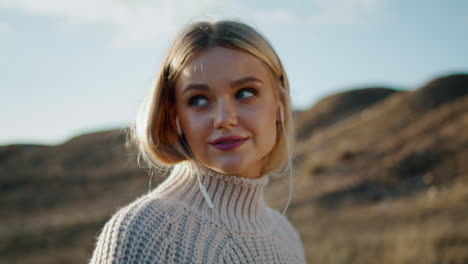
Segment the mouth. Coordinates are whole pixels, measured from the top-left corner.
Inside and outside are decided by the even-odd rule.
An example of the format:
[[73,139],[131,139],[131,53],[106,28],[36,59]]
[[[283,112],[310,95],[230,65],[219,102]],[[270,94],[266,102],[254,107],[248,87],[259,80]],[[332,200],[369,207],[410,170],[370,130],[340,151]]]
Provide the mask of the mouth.
[[248,140],[248,138],[235,136],[230,136],[228,137],[222,137],[210,142],[211,145],[220,150],[225,151],[232,150],[236,148],[241,146],[244,142]]

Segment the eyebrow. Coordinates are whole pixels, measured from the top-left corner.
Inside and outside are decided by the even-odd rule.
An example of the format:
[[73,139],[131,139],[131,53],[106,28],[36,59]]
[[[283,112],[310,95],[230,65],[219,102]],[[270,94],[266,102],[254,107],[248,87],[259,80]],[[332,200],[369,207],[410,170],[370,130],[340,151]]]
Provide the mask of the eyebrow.
[[235,81],[231,82],[231,87],[236,87],[242,85],[246,83],[252,82],[256,82],[263,83],[263,81],[257,78],[252,76],[248,76]]
[[[257,78],[252,76],[247,76],[249,77],[245,77],[238,80],[232,81],[230,84],[231,88],[233,88],[242,85],[246,83],[253,82],[263,83],[263,81]],[[184,94],[192,90],[200,90],[205,91],[209,90],[209,86],[204,84],[190,84],[186,86],[183,92],[183,94]]]

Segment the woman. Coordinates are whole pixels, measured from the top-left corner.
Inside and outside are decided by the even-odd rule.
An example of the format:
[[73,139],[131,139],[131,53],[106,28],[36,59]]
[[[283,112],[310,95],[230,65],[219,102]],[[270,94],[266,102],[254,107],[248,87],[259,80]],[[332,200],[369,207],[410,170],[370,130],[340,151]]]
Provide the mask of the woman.
[[268,175],[285,168],[290,162],[289,147],[293,140],[292,115],[287,77],[279,58],[267,40],[251,27],[240,22],[220,21],[215,23],[201,22],[190,25],[176,38],[164,61],[156,83],[147,96],[136,121],[135,134],[142,157],[153,167],[172,166],[172,173],[159,187],[120,210],[107,222],[100,235],[90,263],[305,263],[303,248],[299,236],[285,217],[267,206],[263,198],[263,190],[268,181]]

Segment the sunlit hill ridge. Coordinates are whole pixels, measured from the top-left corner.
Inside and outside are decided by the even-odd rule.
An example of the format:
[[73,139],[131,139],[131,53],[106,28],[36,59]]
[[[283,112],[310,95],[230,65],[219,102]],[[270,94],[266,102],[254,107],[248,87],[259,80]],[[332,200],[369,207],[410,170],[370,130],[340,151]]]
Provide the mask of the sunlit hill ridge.
[[[287,215],[299,232],[304,243],[309,263],[402,263],[447,264],[468,263],[468,73],[439,77],[412,92],[382,87],[371,87],[343,92],[326,97],[307,110],[296,113],[297,143],[294,156],[295,184],[293,200]],[[79,136],[57,146],[25,145],[0,146],[0,263],[86,263],[92,252],[96,237],[105,223],[116,210],[148,191],[150,178],[147,171],[137,166],[131,150],[125,143],[126,137],[122,130],[113,130]],[[271,206],[281,209],[286,202],[288,187],[287,177],[271,180],[266,192],[266,198]],[[165,178],[156,176],[151,179],[152,189]]]

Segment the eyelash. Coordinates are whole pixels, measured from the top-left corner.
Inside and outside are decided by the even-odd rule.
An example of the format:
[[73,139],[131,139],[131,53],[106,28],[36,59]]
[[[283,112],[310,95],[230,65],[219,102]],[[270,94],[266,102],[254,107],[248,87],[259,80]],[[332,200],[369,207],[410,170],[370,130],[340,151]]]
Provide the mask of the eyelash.
[[[244,99],[246,100],[252,97],[257,95],[258,93],[255,89],[251,88],[243,88],[238,90],[235,96],[237,100],[238,99],[242,100]],[[197,103],[195,103],[197,99],[201,99],[208,100],[206,96],[202,95],[196,95],[189,98],[188,102],[189,106],[196,107],[202,107],[205,105],[199,106],[195,104]],[[252,93],[252,96],[251,96],[244,98],[239,97],[239,94],[246,91]]]

